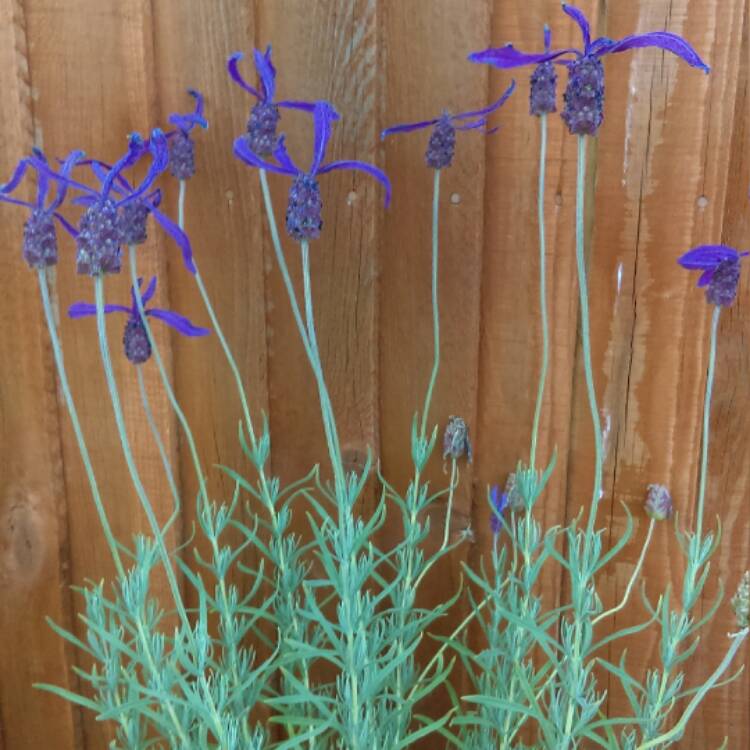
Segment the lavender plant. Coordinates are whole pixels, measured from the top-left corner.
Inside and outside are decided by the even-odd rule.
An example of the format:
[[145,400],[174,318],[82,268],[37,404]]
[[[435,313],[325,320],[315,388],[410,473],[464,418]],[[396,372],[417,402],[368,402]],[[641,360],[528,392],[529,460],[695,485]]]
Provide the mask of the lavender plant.
[[[453,415],[443,432],[443,461],[451,465],[448,487],[432,488],[424,477],[439,434],[429,415],[441,361],[438,275],[441,177],[454,160],[457,131],[496,131],[488,122],[515,90],[515,81],[488,106],[385,129],[382,137],[431,128],[424,161],[434,171],[432,197],[431,296],[434,355],[421,412],[414,413],[411,435],[412,476],[404,492],[377,471],[381,498],[368,518],[359,505],[373,471],[371,455],[362,471],[347,471],[318,343],[314,313],[310,245],[325,230],[319,176],[337,170],[359,170],[379,181],[388,207],[392,183],[380,168],[357,160],[325,161],[338,114],[331,102],[276,99],[277,75],[269,48],[253,55],[259,83],[251,86],[239,71],[241,52],[228,58],[229,77],[255,98],[245,132],[234,141],[234,155],[258,172],[275,257],[316,386],[330,465],[284,487],[270,472],[271,435],[265,414],[255,415],[243,378],[201,276],[186,229],[186,187],[200,166],[192,131],[208,127],[203,96],[191,88],[195,111],[168,117],[173,130],[129,137],[127,151],[112,165],[75,151],[57,164],[37,150],[21,160],[8,183],[0,187],[0,201],[27,208],[22,257],[35,272],[64,399],[117,576],[112,582],[83,587],[85,640],[50,622],[52,629],[91,659],[90,671],[77,670],[89,689],[80,695],[49,684],[40,686],[94,712],[116,728],[112,748],[296,748],[399,749],[425,738],[460,748],[572,748],[592,745],[625,750],[669,747],[679,740],[699,704],[725,676],[748,632],[748,572],[732,600],[739,627],[714,672],[697,686],[687,688],[681,666],[698,648],[699,632],[718,610],[721,594],[705,614],[697,611],[721,533],[704,530],[711,402],[720,311],[736,298],[744,253],[722,245],[697,247],[678,259],[683,268],[702,271],[699,283],[713,308],[695,529],[676,532],[685,557],[685,574],[678,602],[668,587],[655,604],[642,595],[650,616],[635,626],[612,632],[600,628],[628,604],[638,582],[655,526],[674,515],[668,487],[650,484],[643,511],[650,523],[637,563],[621,600],[605,611],[597,579],[631,538],[634,522],[629,510],[627,530],[607,552],[596,519],[602,493],[602,439],[592,366],[584,243],[586,136],[595,136],[604,121],[604,55],[652,45],[674,53],[693,67],[709,70],[685,39],[664,31],[633,35],[618,41],[593,38],[580,9],[562,6],[583,32],[583,49],[552,50],[550,28],[544,27],[544,53],[528,55],[508,46],[470,54],[470,60],[508,69],[532,64],[529,111],[540,120],[538,216],[542,352],[528,465],[521,460],[505,486],[486,490],[494,547],[477,570],[466,565],[468,614],[425,662],[418,656],[420,645],[463,594],[450,591],[432,611],[419,607],[419,589],[435,565],[470,536],[470,531],[450,541],[451,516],[461,462],[473,460],[468,425]],[[561,119],[578,139],[576,247],[584,370],[596,446],[593,492],[585,525],[576,517],[563,527],[544,529],[534,513],[555,467],[555,456],[537,468],[537,449],[549,360],[544,200],[548,116],[556,111],[557,64],[570,72]],[[77,302],[68,309],[69,318],[95,317],[103,368],[125,461],[151,531],[127,543],[114,537],[71,392],[50,291],[58,256],[58,226],[75,240],[77,273],[92,277],[94,303]],[[155,319],[192,338],[216,334],[236,384],[240,407],[238,440],[255,473],[249,478],[230,467],[220,467],[235,483],[231,498],[211,498],[196,441],[171,383],[150,325]],[[106,315],[125,314],[123,353],[135,367],[143,408],[172,495],[174,512],[160,524],[133,457],[112,364]],[[210,552],[206,559],[189,540],[174,550],[170,530],[185,503],[152,411],[142,373],[152,360],[183,434],[197,479],[197,520]],[[175,312],[150,305],[158,294],[156,277],[143,289],[138,267],[151,216],[179,247],[188,276],[198,287],[212,329],[200,327]],[[601,649],[655,625],[660,629],[659,663],[641,676],[600,656]],[[303,289],[296,290],[273,208],[267,173],[290,177],[285,232],[298,247]],[[297,166],[279,130],[287,111],[312,122],[314,143],[308,168]],[[629,716],[608,716],[595,667],[617,679],[629,701]],[[105,302],[105,278],[121,271],[123,249],[127,248],[132,292],[129,306]],[[570,599],[549,609],[540,583],[549,566],[559,566],[569,578]],[[401,514],[403,537],[385,550],[375,540],[391,510]],[[169,218],[156,182],[168,172],[178,183],[177,220]],[[441,545],[427,555],[428,510],[445,507]],[[424,716],[420,707],[440,691],[452,696],[453,708],[443,716]],[[472,690],[461,696],[450,682],[457,660],[469,676]],[[25,202],[14,194],[30,174],[36,174],[37,200]],[[166,575],[170,597],[163,602],[152,591],[155,575]],[[243,565],[243,554],[251,547],[262,561],[256,570]],[[307,535],[291,533],[292,514],[307,520]],[[84,209],[77,223],[62,216],[66,204]],[[144,178],[136,182],[129,173],[144,160],[150,160]],[[482,637],[474,649],[465,633],[473,621]],[[192,589],[198,607],[188,608],[180,578]],[[228,530],[239,533],[239,545],[226,543]]]

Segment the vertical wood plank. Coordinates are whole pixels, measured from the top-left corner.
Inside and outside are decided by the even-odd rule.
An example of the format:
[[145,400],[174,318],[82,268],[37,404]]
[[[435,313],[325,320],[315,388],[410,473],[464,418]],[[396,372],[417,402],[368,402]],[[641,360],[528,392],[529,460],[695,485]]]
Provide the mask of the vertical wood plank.
[[[68,527],[54,368],[38,291],[36,273],[25,265],[20,252],[25,209],[2,205],[0,271],[6,285],[0,325],[0,339],[5,364],[0,379],[0,439],[3,467],[0,477],[0,601],[0,747],[38,749],[49,747],[72,750],[81,734],[79,710],[31,686],[36,682],[53,682],[71,690],[77,687],[66,666],[70,652],[44,621],[45,615],[71,628],[69,582]],[[0,181],[7,180],[19,158],[27,154],[34,143],[34,119],[24,4],[16,0],[0,1],[0,88],[3,92],[0,127],[4,147],[0,153]],[[44,716],[44,721],[30,720],[31,715]]]
[[[151,15],[148,0],[129,0],[122,2],[91,0],[31,0],[26,5],[38,124],[37,140],[51,156],[61,155],[73,148],[82,148],[90,155],[111,162],[124,152],[127,134],[135,130],[146,134],[153,125],[154,89],[151,74],[153,62]],[[93,285],[89,278],[75,275],[73,244],[69,242],[64,247],[58,282],[62,337],[70,382],[115,536],[129,545],[135,532],[148,530],[122,455],[100,361],[94,320],[71,321],[63,314],[73,300],[93,300]],[[63,419],[63,444],[71,535],[72,580],[80,586],[87,580],[110,579],[113,571],[69,422]],[[124,320],[112,319],[108,324],[111,351],[135,460],[158,518],[163,523],[172,511],[172,501],[158,454],[152,442],[140,400],[135,374],[120,350]],[[143,367],[152,407],[169,451],[174,451],[174,428],[153,362]],[[161,305],[166,289],[162,242],[152,225],[150,242],[139,249],[139,268],[144,277],[157,273],[161,282],[155,303]],[[91,747],[105,747],[111,737],[109,727],[85,712],[86,740]],[[117,277],[106,279],[105,292],[108,301],[128,301],[129,273],[125,270]],[[154,326],[155,337],[170,367],[169,340],[165,328]],[[153,590],[168,609],[172,607],[165,585],[156,579]]]
[[[403,493],[413,475],[410,439],[413,414],[422,410],[433,361],[433,331],[431,297],[431,259],[433,171],[423,161],[430,130],[389,137],[386,146],[386,168],[394,183],[393,207],[385,219],[381,265],[380,308],[382,471],[387,480]],[[478,461],[486,444],[476,440],[480,325],[480,294],[483,260],[486,137],[481,131],[458,133],[454,163],[441,174],[439,249],[439,291],[441,330],[441,361],[428,424],[438,426],[438,445],[424,474],[433,492],[450,484],[442,459],[442,433],[451,414],[466,419]],[[426,1],[384,5],[385,126],[430,119],[446,110],[456,112],[478,109],[495,100],[509,84],[510,76],[488,87],[487,71],[466,61],[466,55],[489,44],[489,4],[481,0],[462,4]],[[468,542],[437,566],[426,580],[417,605],[430,609],[457,591],[461,584],[461,562],[471,553]],[[459,467],[461,481],[455,495],[450,540],[456,541],[461,531],[471,526],[479,507],[485,504],[486,487],[474,481],[474,467],[462,460]],[[443,539],[446,508],[445,500],[436,504],[430,518],[431,536],[426,546],[427,554],[437,551]],[[400,513],[393,507],[384,535],[386,549],[404,537]],[[442,635],[451,632],[462,618],[464,602],[435,626]],[[423,711],[436,716],[447,710],[446,696],[436,696]],[[435,643],[425,642],[419,654],[426,660],[434,650]],[[504,109],[492,122],[508,123]]]

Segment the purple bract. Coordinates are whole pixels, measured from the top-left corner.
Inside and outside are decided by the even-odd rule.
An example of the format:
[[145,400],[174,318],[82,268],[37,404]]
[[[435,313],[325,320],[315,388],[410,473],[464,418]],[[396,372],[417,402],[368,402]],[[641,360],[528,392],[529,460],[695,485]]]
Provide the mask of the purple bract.
[[678,260],[679,264],[689,270],[702,270],[697,287],[706,287],[706,298],[709,303],[719,306],[730,306],[736,297],[740,276],[741,259],[749,255],[749,252],[740,252],[730,247],[723,245],[705,245],[694,248],[681,256]]
[[485,126],[489,115],[501,107],[514,91],[516,82],[512,82],[509,87],[498,100],[483,109],[465,112],[452,115],[447,112],[436,118],[428,120],[392,126],[382,131],[381,137],[385,139],[388,135],[409,132],[430,127],[433,128],[428,144],[425,159],[428,166],[434,169],[440,169],[450,166],[454,155],[456,131],[477,129]]
[[492,485],[490,492],[491,508],[492,514],[490,520],[490,524],[492,532],[495,536],[499,533],[502,527],[502,515],[508,504],[508,494],[505,492],[501,492],[498,485]]
[[[125,355],[134,364],[141,364],[148,360],[151,354],[151,347],[142,318],[139,313],[135,293],[135,289],[131,289],[131,307],[109,304],[104,306],[104,314],[123,313],[128,314],[123,340]],[[153,277],[142,297],[145,316],[161,320],[185,336],[195,337],[208,335],[210,330],[193,325],[187,318],[171,311],[155,308],[147,308],[146,306],[154,296],[156,288],[156,277]],[[96,305],[84,302],[75,302],[67,311],[70,318],[77,318],[96,315]],[[140,289],[143,279],[138,279]]]
[[240,52],[235,53],[228,58],[227,69],[232,79],[246,91],[253,95],[257,100],[251,111],[247,126],[246,138],[249,149],[259,156],[270,156],[275,150],[278,142],[277,129],[280,118],[279,108],[291,108],[311,112],[315,109],[312,103],[291,100],[275,101],[276,71],[271,58],[272,46],[268,45],[265,54],[254,48],[253,54],[255,66],[259,81],[258,89],[248,84],[239,71],[238,63],[245,56]]
[[573,6],[563,4],[563,11],[576,21],[582,33],[583,49],[570,48],[557,50],[546,49],[543,53],[529,54],[516,50],[511,44],[498,48],[492,48],[469,55],[469,60],[506,69],[530,65],[538,66],[545,63],[556,63],[568,66],[570,77],[565,97],[566,103],[563,117],[572,135],[595,135],[603,119],[604,79],[600,58],[606,55],[644,47],[656,47],[672,53],[683,59],[690,65],[710,72],[708,68],[691,45],[678,35],[666,31],[629,35],[618,41],[603,37],[592,40],[590,26],[582,12]]
[[[537,65],[531,76],[529,109],[531,115],[539,116],[556,112],[557,72],[552,62],[547,61]],[[545,51],[549,52],[551,48],[551,29],[545,24],[544,33]]]
[[169,142],[169,170],[174,177],[180,180],[187,180],[195,174],[195,145],[192,139],[191,132],[196,125],[206,130],[208,124],[204,116],[204,99],[200,92],[194,89],[188,89],[188,93],[197,100],[194,112],[185,114],[179,113],[172,113],[168,118],[170,123],[175,125],[176,129],[167,133],[166,136]]
[[314,151],[310,169],[304,172],[293,162],[286,149],[283,135],[279,137],[274,153],[275,162],[266,161],[253,151],[246,136],[238,137],[234,143],[234,152],[236,156],[250,166],[294,177],[290,190],[286,218],[287,232],[298,241],[318,238],[322,227],[322,203],[317,176],[331,171],[345,169],[362,170],[385,185],[385,205],[389,206],[391,190],[389,178],[379,169],[364,162],[353,160],[336,161],[322,164],[331,135],[331,124],[340,117],[328,102],[320,101],[314,105]]

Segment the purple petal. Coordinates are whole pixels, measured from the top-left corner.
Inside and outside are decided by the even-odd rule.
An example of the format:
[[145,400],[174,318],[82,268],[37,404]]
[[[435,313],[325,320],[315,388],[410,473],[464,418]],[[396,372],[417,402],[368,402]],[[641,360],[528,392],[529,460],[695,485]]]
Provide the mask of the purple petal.
[[545,24],[544,29],[544,41],[545,51],[548,52],[551,50],[551,29],[549,25]]
[[[61,171],[61,175],[66,178],[69,176],[73,169],[84,157],[84,152],[79,150],[73,150],[62,163]],[[50,211],[54,212],[61,206],[65,199],[68,187],[67,183],[63,181],[58,184],[56,196],[48,208]]]
[[588,21],[584,15],[580,10],[573,6],[563,3],[562,8],[565,13],[576,21],[580,28],[583,36],[585,52],[588,53],[591,42],[590,26]]
[[711,70],[702,60],[692,46],[680,36],[669,32],[652,32],[650,33],[629,35],[621,40],[615,42],[596,54],[600,56],[620,52],[635,48],[656,47],[671,52],[684,60],[690,65],[703,70],[707,73]]
[[383,171],[374,166],[360,161],[352,160],[336,161],[328,164],[318,170],[318,175],[335,170],[346,169],[359,170],[365,172],[379,181],[385,188],[385,206],[389,207],[391,196],[391,184],[389,179]]
[[[141,298],[144,309],[147,304],[154,296],[157,282],[156,276],[153,276],[145,292],[141,294]],[[137,303],[135,293],[135,289],[131,287],[131,296],[133,308],[133,311],[137,311]],[[138,282],[138,288],[140,289],[143,279],[139,277]]]
[[315,103],[295,100],[285,100],[283,101],[275,102],[275,106],[285,108],[296,109],[311,113],[314,112]]
[[210,334],[210,330],[193,325],[187,318],[171,311],[163,310],[154,308],[146,311],[146,315],[161,320],[177,330],[182,334],[188,336],[204,336]]
[[149,142],[149,150],[152,156],[152,162],[144,179],[136,189],[131,191],[122,203],[128,202],[139,197],[149,189],[158,176],[166,170],[169,162],[169,152],[168,143],[166,138],[161,130],[157,128],[153,130]]
[[196,99],[195,112],[187,114],[174,113],[169,116],[169,122],[184,132],[190,132],[196,125],[205,129],[208,127],[208,123],[204,117],[204,97],[200,92],[194,89],[187,89],[188,93]]
[[33,209],[35,208],[35,204],[25,201],[11,197],[0,192],[0,201]]
[[315,103],[314,114],[314,139],[313,158],[309,174],[314,176],[319,170],[325,156],[326,149],[331,136],[332,130],[331,123],[341,118],[333,106],[328,101],[319,101]]
[[153,207],[151,212],[155,219],[162,227],[175,241],[182,253],[184,264],[189,272],[195,274],[196,268],[192,259],[192,251],[189,239],[185,232],[176,224],[164,214]]
[[253,167],[282,174],[289,174],[294,175],[298,174],[299,170],[292,172],[287,169],[266,160],[260,157],[253,152],[248,143],[247,138],[244,134],[236,139],[235,138],[233,150],[236,157]]
[[275,93],[275,78],[276,72],[271,60],[271,45],[268,45],[265,54],[256,49],[253,51],[255,65],[261,84],[262,96],[264,100],[269,102],[273,100]]
[[[88,316],[92,316],[96,314],[96,305],[84,302],[76,302],[71,305],[68,310],[68,316],[73,319]],[[105,314],[119,312],[131,314],[130,308],[120,305],[106,304],[104,307]]]
[[261,99],[261,96],[255,88],[248,84],[239,72],[238,65],[239,61],[244,58],[244,53],[240,52],[237,52],[230,56],[227,62],[227,69],[232,79],[242,88],[253,95],[258,99]]
[[700,288],[709,285],[715,273],[716,268],[711,268],[704,271],[701,275],[698,281],[697,286]]
[[78,231],[59,213],[55,212],[53,215],[61,224],[66,231],[74,238],[78,238]]
[[566,49],[536,54],[528,54],[515,49],[511,44],[498,48],[490,48],[486,50],[470,54],[468,58],[471,62],[489,64],[502,69],[507,69],[529,65],[534,65],[544,62],[553,61],[565,55],[581,56],[581,51],[574,49]]
[[484,117],[490,114],[500,108],[514,92],[516,85],[515,79],[513,80],[508,88],[496,101],[483,109],[461,113],[451,117],[452,120],[461,120],[476,117]]
[[274,157],[281,168],[282,168],[291,174],[298,174],[300,171],[293,162],[287,151],[285,143],[285,136],[281,135],[278,140],[277,145],[274,151]]
[[133,166],[140,158],[145,151],[145,145],[141,136],[137,133],[134,133],[129,136],[128,150],[113,166],[109,172],[102,187],[101,194],[103,199],[107,199],[113,182],[118,175],[125,169]]
[[689,270],[712,270],[720,263],[725,260],[734,259],[741,257],[739,252],[733,248],[723,245],[703,245],[694,248],[684,254],[678,259],[678,263],[683,267]]
[[480,128],[486,126],[487,122],[487,118],[484,117],[472,123],[466,123],[462,125],[455,126],[456,131],[466,131]]
[[23,178],[28,167],[33,163],[29,158],[24,158],[19,161],[11,178],[8,182],[0,186],[0,194],[12,193],[18,186]]
[[393,134],[410,132],[433,126],[439,121],[439,118],[429,120],[392,126],[383,130],[381,133],[381,139],[384,139],[388,136]]

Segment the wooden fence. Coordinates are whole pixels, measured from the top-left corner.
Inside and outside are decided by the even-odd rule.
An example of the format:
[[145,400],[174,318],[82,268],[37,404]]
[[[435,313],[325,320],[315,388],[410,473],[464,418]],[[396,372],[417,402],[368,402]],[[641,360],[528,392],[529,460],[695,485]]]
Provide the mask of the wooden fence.
[[[244,128],[250,102],[224,72],[228,54],[273,42],[281,96],[331,99],[343,114],[332,141],[333,156],[369,160],[383,166],[394,182],[393,207],[383,211],[381,190],[369,179],[346,171],[325,176],[325,237],[313,245],[313,277],[320,344],[348,462],[361,462],[368,446],[374,449],[385,475],[400,488],[408,482],[410,421],[423,396],[431,360],[429,265],[431,173],[423,166],[424,133],[380,143],[383,126],[485,104],[508,84],[510,76],[467,63],[467,52],[510,41],[525,50],[540,47],[542,23],[550,22],[555,46],[579,46],[578,29],[548,0],[0,0],[0,180],[33,144],[57,155],[76,147],[107,160],[122,152],[125,133],[166,124],[168,113],[189,108],[188,85],[205,92],[210,130],[197,135],[198,173],[188,186],[187,224],[201,269],[251,393],[253,411],[269,414],[273,438],[273,471],[288,481],[326,458],[314,387],[270,247],[255,174],[231,156],[232,139]],[[635,565],[647,526],[641,508],[647,482],[670,485],[683,523],[690,523],[696,491],[710,313],[692,275],[678,268],[675,257],[696,243],[719,242],[748,246],[750,163],[747,0],[579,0],[600,34],[612,37],[664,27],[687,37],[713,68],[709,77],[656,50],[637,51],[607,58],[606,123],[590,151],[589,193],[594,220],[588,235],[595,375],[606,439],[605,498],[602,519],[614,540],[624,527],[626,505],[636,517],[636,537],[601,580],[605,606],[618,601]],[[11,750],[105,748],[107,726],[30,685],[42,680],[77,688],[71,668],[79,658],[46,626],[45,615],[81,632],[80,601],[70,585],[113,575],[72,431],[58,388],[34,277],[19,257],[23,216],[3,205],[0,241],[2,371],[0,381],[0,749]],[[475,444],[476,460],[463,473],[453,532],[471,525],[475,534],[433,583],[436,597],[458,586],[462,558],[476,564],[490,546],[486,484],[501,482],[527,451],[540,355],[536,221],[538,122],[527,114],[527,71],[521,71],[518,92],[498,117],[499,134],[461,133],[456,163],[443,177],[440,280],[443,355],[433,415],[443,424],[451,413],[467,419]],[[547,216],[552,342],[551,382],[543,414],[542,459],[557,448],[557,467],[541,506],[545,525],[565,522],[588,501],[592,474],[593,441],[581,367],[574,251],[575,143],[555,116],[550,127]],[[750,560],[750,388],[748,274],[736,305],[721,317],[707,518],[721,518],[724,534],[706,593],[707,608],[721,578],[731,593]],[[145,525],[122,460],[90,321],[70,321],[60,316],[68,370],[115,531],[125,541]],[[226,464],[250,473],[236,440],[239,403],[217,340],[179,340],[158,332],[205,465]],[[712,693],[678,747],[717,748],[727,734],[731,749],[750,746],[750,676]],[[153,230],[141,266],[162,279],[158,300],[205,323],[201,301],[170,242]],[[131,367],[120,362],[116,368],[139,465],[164,519],[171,503],[157,454],[150,443]],[[190,533],[196,484],[186,449],[151,364],[144,370],[158,420],[178,469],[186,510],[175,543]],[[670,524],[660,524],[644,567],[650,593],[680,581],[684,563]],[[734,620],[725,602],[687,669],[689,682],[703,680],[716,664]],[[91,299],[91,284],[74,274],[67,245],[57,282],[61,312],[76,299]],[[657,659],[657,636],[631,638],[628,663],[638,671]],[[291,115],[283,122],[295,149],[309,146],[309,120]],[[641,622],[645,611],[636,596],[612,627]],[[226,497],[232,488],[213,470],[210,483],[216,497]],[[107,284],[111,298],[128,293],[124,277]],[[624,697],[611,685],[609,711],[624,710]],[[565,584],[549,575],[545,584],[552,595]],[[172,211],[177,195],[168,187],[163,204]],[[274,180],[275,205],[283,205],[283,186]],[[437,457],[430,478],[446,483]],[[364,504],[373,507],[377,489],[373,482]],[[394,518],[383,538],[398,534]]]

